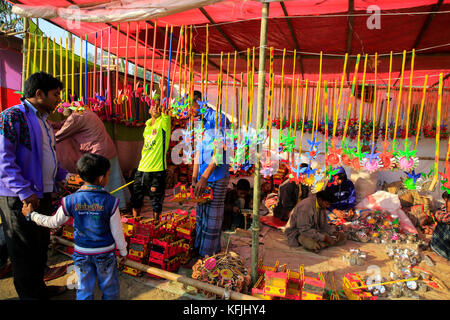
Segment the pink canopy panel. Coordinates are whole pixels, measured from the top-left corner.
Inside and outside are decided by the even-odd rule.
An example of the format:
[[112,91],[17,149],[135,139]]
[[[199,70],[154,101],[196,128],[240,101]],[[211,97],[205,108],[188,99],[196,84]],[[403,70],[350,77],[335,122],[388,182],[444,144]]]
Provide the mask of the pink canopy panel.
[[[349,54],[346,80],[351,81],[357,54],[361,54],[359,73],[363,70],[364,54],[379,56],[378,63],[377,83],[386,83],[389,76],[389,53],[393,51],[392,74],[392,84],[399,84],[403,50],[407,51],[404,84],[409,84],[411,50],[415,48],[413,86],[421,86],[427,73],[429,77],[429,85],[437,82],[439,73],[446,75],[450,72],[450,0],[414,0],[410,1],[392,0],[334,0],[324,1],[296,0],[298,1],[270,2],[267,38],[267,48],[274,47],[274,72],[277,77],[281,76],[283,49],[286,49],[284,77],[292,77],[294,49],[296,53],[295,75],[302,80],[317,81],[319,71],[319,53],[323,53],[322,80],[334,81],[341,78],[345,53]],[[121,22],[79,22],[76,28],[66,20],[56,15],[51,21],[79,36],[87,35],[89,43],[94,44],[97,35],[97,46],[100,46],[101,31],[103,30],[103,49],[107,49],[109,31],[111,27],[111,53],[123,57],[127,56],[130,62],[143,66],[150,70],[152,57],[155,56],[154,69],[159,75],[164,71],[167,76],[168,62],[168,42],[165,57],[163,52],[166,25],[173,28],[172,63],[172,79],[178,81],[179,69],[173,67],[175,61],[181,26],[192,26],[192,48],[196,80],[200,80],[201,54],[206,52],[206,33],[208,24],[208,80],[217,80],[220,70],[220,53],[224,54],[222,72],[226,73],[227,54],[230,53],[230,77],[233,77],[234,52],[237,51],[236,78],[240,79],[240,73],[247,74],[247,48],[255,48],[255,79],[257,74],[262,2],[240,0],[210,1],[210,5],[195,8],[144,21],[139,21],[137,6],[142,5],[143,1],[121,1],[121,7],[118,2],[79,0],[9,0],[15,4],[37,7],[48,6],[62,8],[77,4],[88,17],[96,14],[101,17],[101,10],[107,10],[108,17],[116,11]],[[374,81],[373,56],[368,64],[366,80],[369,84]],[[144,1],[148,5],[162,6],[166,2],[169,9],[175,1]],[[156,43],[152,42],[156,29]],[[269,72],[269,59],[265,70]],[[380,23],[372,28],[374,21]],[[178,6],[187,1],[178,1]],[[139,47],[135,55],[136,42]],[[128,14],[122,14],[128,8]],[[372,16],[378,12],[380,16]]]

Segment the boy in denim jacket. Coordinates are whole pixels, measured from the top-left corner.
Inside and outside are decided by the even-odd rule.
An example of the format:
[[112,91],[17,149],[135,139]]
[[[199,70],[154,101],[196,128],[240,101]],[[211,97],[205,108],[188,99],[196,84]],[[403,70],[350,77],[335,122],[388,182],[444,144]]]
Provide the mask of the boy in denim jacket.
[[107,184],[109,177],[110,164],[109,160],[101,156],[93,154],[84,154],[77,163],[77,172],[85,183],[78,191],[62,199],[62,202],[55,215],[51,216],[42,215],[34,211],[32,204],[24,204],[22,212],[26,218],[41,226],[55,228],[63,224],[73,216],[74,236],[74,249],[73,258],[78,278],[77,300],[92,300],[94,296],[95,285],[96,279],[103,294],[103,300],[112,300],[119,299],[119,284],[115,248],[119,250],[120,254],[119,263],[124,263],[127,254],[126,245],[122,229],[120,213],[118,208],[119,200],[108,193],[102,188]]

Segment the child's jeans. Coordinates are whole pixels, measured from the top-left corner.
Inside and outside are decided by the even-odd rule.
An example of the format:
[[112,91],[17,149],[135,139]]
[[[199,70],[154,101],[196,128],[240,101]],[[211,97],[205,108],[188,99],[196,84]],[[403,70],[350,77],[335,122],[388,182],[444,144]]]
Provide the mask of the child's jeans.
[[93,300],[96,280],[98,280],[98,286],[103,294],[102,299],[105,300],[117,300],[120,298],[119,289],[119,284],[117,266],[115,250],[111,252],[94,255],[84,255],[73,252],[73,259],[78,279],[77,300]]

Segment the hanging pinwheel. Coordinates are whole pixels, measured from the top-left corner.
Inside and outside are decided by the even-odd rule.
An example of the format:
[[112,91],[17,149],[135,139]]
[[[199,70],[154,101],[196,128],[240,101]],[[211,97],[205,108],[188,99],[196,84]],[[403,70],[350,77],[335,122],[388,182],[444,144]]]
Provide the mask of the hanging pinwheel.
[[325,163],[327,166],[331,166],[334,167],[339,166],[342,149],[337,149],[336,146],[335,139],[333,138],[331,147],[328,151],[328,153],[325,158]]
[[304,179],[304,174],[307,169],[307,167],[303,166],[303,167],[300,165],[302,164],[297,162],[295,165],[288,165],[289,173],[289,178],[290,182],[294,182],[298,184],[303,183]]
[[203,115],[206,112],[209,100],[207,100],[207,96],[205,94],[203,100],[199,101],[198,102],[198,103],[200,107],[201,108],[197,109],[198,112]]
[[194,130],[191,129],[190,126],[189,124],[187,128],[182,130],[182,139],[184,144],[189,145],[192,143],[192,134]]
[[295,134],[292,136],[288,133],[286,136],[282,134],[281,135],[281,139],[279,148],[279,152],[281,152],[285,151],[290,153],[295,147]]
[[379,158],[379,154],[381,153],[375,153],[376,146],[373,142],[371,148],[371,152],[369,155],[368,153],[364,153],[365,157],[362,161],[362,164],[365,170],[370,173],[374,172],[379,169],[382,165],[380,163]]
[[316,193],[321,191],[326,187],[328,182],[328,178],[326,174],[326,168],[324,165],[314,176],[314,181],[311,187],[311,191],[312,193]]
[[261,160],[261,174],[266,178],[267,178],[273,175],[277,168],[276,169],[275,165],[278,165],[279,159],[279,153],[273,152],[271,150],[267,149],[266,151],[262,153]]
[[412,170],[411,174],[405,171],[405,175],[406,174],[408,178],[403,182],[405,187],[409,190],[416,190],[418,189],[416,185],[417,180],[421,177],[422,174],[421,173],[415,174],[415,170]]
[[337,185],[335,176],[339,171],[339,169],[334,169],[330,166],[329,165],[327,172],[326,171],[328,182],[327,186],[336,185]]
[[348,143],[345,139],[344,143],[344,147],[342,148],[341,159],[342,164],[347,166],[351,166],[352,164],[352,158],[351,158],[353,151],[354,147],[350,147],[349,148]]
[[383,170],[390,170],[394,168],[395,164],[393,153],[393,151],[389,152],[387,152],[387,148],[389,144],[387,141],[384,141],[383,146],[383,150],[380,154],[379,157],[382,171]]
[[400,150],[397,150],[396,162],[400,169],[408,171],[418,168],[419,160],[415,155],[417,151],[418,150],[409,150],[410,141],[406,141],[405,145],[405,149],[404,151]]
[[354,158],[351,161],[351,167],[355,170],[361,170],[362,168],[362,161],[364,157],[364,153],[361,152],[362,147],[361,143],[360,145],[355,148],[356,149],[351,150],[351,154],[352,154]]
[[317,170],[318,169],[312,169],[309,163],[308,166],[304,172],[306,174],[306,178],[304,180],[304,184],[308,186],[312,186],[314,183],[316,181],[314,176]]

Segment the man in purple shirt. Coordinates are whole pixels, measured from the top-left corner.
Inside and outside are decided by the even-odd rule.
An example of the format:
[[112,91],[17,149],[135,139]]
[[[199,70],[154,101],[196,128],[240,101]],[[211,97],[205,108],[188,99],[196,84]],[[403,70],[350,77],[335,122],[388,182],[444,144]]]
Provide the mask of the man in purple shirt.
[[56,183],[65,179],[67,172],[58,165],[56,154],[54,132],[47,120],[48,116],[60,102],[60,92],[64,85],[59,80],[44,72],[40,72],[30,75],[24,85],[24,96],[21,100],[21,104],[11,107],[0,114],[0,214],[3,225],[9,256],[12,263],[15,287],[20,299],[26,300],[45,299],[62,292],[63,288],[46,286],[44,280],[50,234],[49,229],[38,226],[34,223],[26,220],[21,213],[23,203],[31,203],[47,215],[51,215],[51,194],[56,191]]

